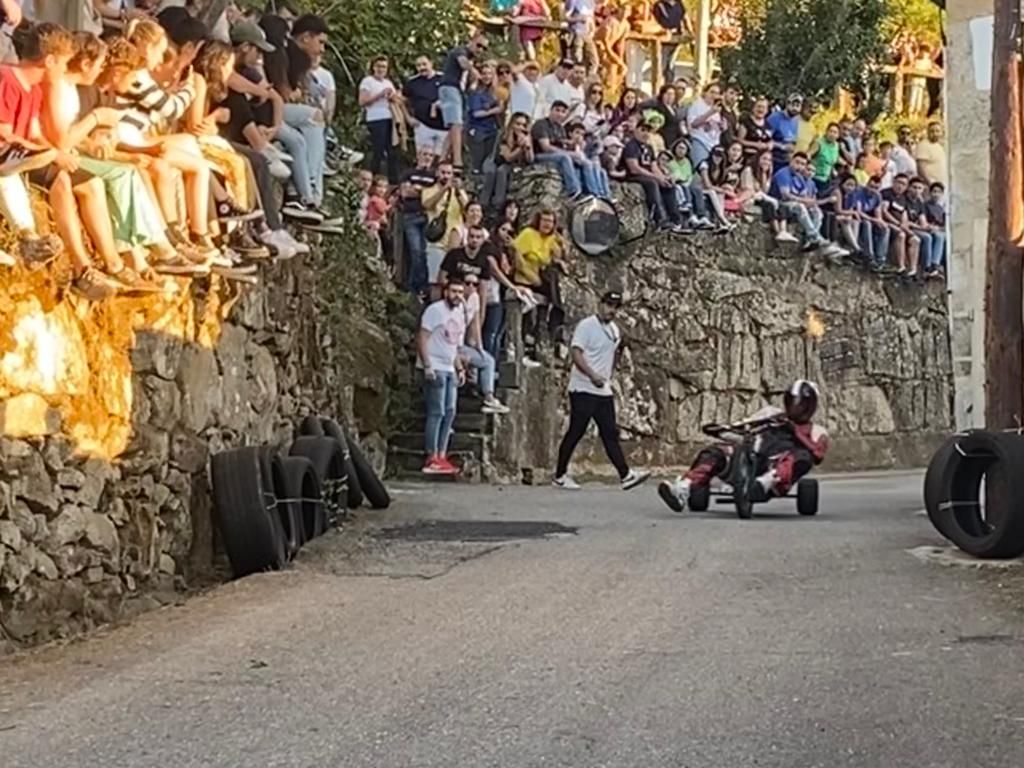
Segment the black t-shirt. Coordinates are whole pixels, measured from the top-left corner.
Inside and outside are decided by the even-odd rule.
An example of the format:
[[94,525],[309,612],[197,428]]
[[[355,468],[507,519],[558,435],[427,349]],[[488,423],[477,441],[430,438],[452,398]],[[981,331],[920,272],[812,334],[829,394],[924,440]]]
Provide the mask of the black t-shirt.
[[244,128],[251,123],[257,122],[248,100],[244,95],[236,91],[231,90],[226,98],[215,107],[223,107],[228,109],[231,114],[230,120],[219,127],[222,136],[230,141],[242,144],[248,143],[243,132]]
[[679,121],[675,111],[667,106],[659,100],[656,99],[643,103],[640,108],[642,113],[648,110],[654,110],[661,114],[664,118],[664,124],[659,131],[664,141],[666,147],[671,147],[681,136]]
[[925,211],[928,222],[931,224],[944,227],[946,224],[946,212],[942,204],[929,201],[925,205]]
[[889,212],[890,218],[900,220],[905,212],[909,214],[906,197],[903,195],[897,195],[891,187],[881,192],[881,197]]
[[567,139],[566,132],[564,126],[559,124],[547,117],[536,122],[531,130],[535,153],[541,153],[546,151],[541,148],[540,142],[542,138],[549,140],[554,147],[563,147]]
[[681,0],[658,0],[653,7],[653,16],[660,26],[668,31],[681,33],[685,16],[685,9]]
[[906,205],[909,219],[912,224],[918,225],[922,218],[926,213],[926,201],[913,198],[908,196],[906,200]]
[[[759,125],[751,115],[744,115],[741,119],[739,124],[744,128],[744,140],[762,143],[771,141],[773,133],[765,120]],[[754,155],[759,154],[759,151],[748,147],[744,147],[745,154],[750,155]]]
[[[422,193],[422,190],[433,185],[436,181],[436,175],[433,170],[414,168],[406,172],[402,179],[402,183],[408,183],[415,187]],[[401,197],[401,204],[402,213],[410,215],[424,213],[421,196],[414,197]]]
[[738,116],[734,110],[724,107],[720,113],[726,123],[721,134],[720,145],[727,148],[738,139],[738,126],[739,120]]
[[433,77],[416,76],[407,81],[403,89],[403,93],[409,104],[412,115],[417,121],[430,128],[438,130],[444,130],[443,118],[439,108],[433,116],[430,109],[438,100],[438,91],[441,84],[441,76],[436,73]]
[[447,54],[443,63],[442,74],[440,84],[456,87],[461,87],[463,74],[463,70],[461,65],[459,59],[463,57],[470,60],[474,58],[467,46],[460,46],[451,49]]
[[637,160],[639,164],[642,168],[650,170],[654,164],[655,158],[655,154],[653,149],[650,145],[635,138],[627,142],[623,150],[621,158],[621,169],[630,172],[626,162],[629,159]]
[[474,256],[469,255],[465,247],[457,248],[448,252],[441,264],[440,271],[450,276],[459,276],[463,278],[473,274],[481,280],[488,280],[491,275],[488,257],[493,255],[496,259],[500,255],[491,242],[487,241],[480,248]]

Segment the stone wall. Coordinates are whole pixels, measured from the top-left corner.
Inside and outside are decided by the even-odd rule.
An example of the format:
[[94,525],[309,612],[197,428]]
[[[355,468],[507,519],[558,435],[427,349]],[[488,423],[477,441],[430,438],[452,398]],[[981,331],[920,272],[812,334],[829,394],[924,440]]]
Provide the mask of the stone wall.
[[[621,426],[629,455],[637,466],[669,467],[688,462],[701,442],[700,424],[737,419],[775,401],[794,378],[808,377],[820,383],[824,399],[820,419],[836,439],[826,466],[832,470],[923,466],[937,442],[951,427],[952,387],[945,291],[942,285],[911,286],[873,276],[849,265],[829,265],[792,247],[778,248],[761,223],[750,223],[727,236],[699,235],[684,238],[653,234],[595,259],[574,252],[563,288],[571,323],[595,309],[598,295],[609,286],[624,290],[627,302],[620,324],[628,343],[616,381]],[[518,417],[504,419],[494,448],[502,476],[517,476],[525,467],[549,473],[565,418],[567,361],[553,367],[522,371],[522,389],[509,395]],[[597,440],[591,437],[578,457],[582,471],[610,471]],[[525,181],[527,198],[535,208],[558,190],[549,178],[531,177]],[[638,201],[630,188],[618,189],[624,227],[635,230]]]
[[322,327],[322,305],[316,300],[319,264],[299,259],[262,270],[260,286],[240,288],[216,279],[191,284],[182,280],[177,293],[158,298],[116,298],[94,306],[71,297],[42,273],[9,273],[0,289],[0,647],[1,651],[76,633],[175,597],[178,591],[219,577],[206,468],[210,453],[232,446],[286,442],[298,420],[309,412],[350,416],[357,402],[358,428],[371,433],[382,428],[388,393],[386,378],[393,367],[390,338],[377,324],[350,312],[342,333]]

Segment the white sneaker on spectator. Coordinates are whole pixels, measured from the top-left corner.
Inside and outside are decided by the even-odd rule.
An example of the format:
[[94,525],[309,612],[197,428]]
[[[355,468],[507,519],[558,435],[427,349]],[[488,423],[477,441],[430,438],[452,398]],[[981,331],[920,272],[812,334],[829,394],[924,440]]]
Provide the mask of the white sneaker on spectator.
[[284,180],[290,178],[291,174],[291,170],[277,155],[273,150],[272,145],[268,145],[260,152],[268,162],[269,168],[271,175],[280,180]]
[[283,206],[281,212],[284,216],[303,223],[321,224],[324,220],[322,214],[310,206],[304,204],[297,200],[289,200]]
[[277,144],[269,144],[267,148],[267,152],[283,163],[289,164],[294,162],[294,158],[286,152]]
[[305,229],[323,234],[334,235],[345,235],[345,229],[338,225],[333,225],[325,222],[318,224],[302,224],[303,228]]
[[296,256],[298,252],[290,242],[291,238],[285,230],[266,230],[260,234],[261,241],[275,249],[276,253],[276,258],[280,260],[287,260]]
[[528,356],[524,357],[522,363],[525,368],[532,369],[539,368],[542,364],[538,361]]
[[506,414],[510,412],[510,408],[502,403],[492,394],[484,399],[483,404],[481,408],[481,412],[487,414]]
[[651,474],[649,471],[637,472],[634,470],[630,470],[626,476],[621,481],[621,488],[626,491],[631,490],[645,482],[649,478]]
[[553,478],[552,483],[553,486],[562,490],[568,490],[573,491],[580,490],[581,486],[569,475],[563,475],[565,476]]
[[345,164],[351,166],[357,165],[363,160],[365,156],[363,153],[350,148],[344,145],[339,145],[338,152],[339,159]]
[[781,231],[776,234],[775,239],[777,242],[794,243],[799,242],[799,240],[796,236],[791,233],[787,231]]
[[306,254],[310,253],[311,249],[309,245],[296,239],[291,233],[286,230],[282,230],[284,239],[294,250],[298,254]]

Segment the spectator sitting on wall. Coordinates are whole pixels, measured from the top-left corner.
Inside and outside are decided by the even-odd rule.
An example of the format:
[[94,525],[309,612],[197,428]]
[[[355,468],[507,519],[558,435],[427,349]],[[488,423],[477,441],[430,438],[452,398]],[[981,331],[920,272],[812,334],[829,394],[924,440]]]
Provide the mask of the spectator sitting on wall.
[[931,258],[924,264],[924,273],[926,278],[944,279],[945,275],[944,271],[946,243],[946,210],[944,197],[945,191],[943,184],[934,181],[930,186],[929,199],[926,205],[926,212],[927,222],[931,230],[933,240]]
[[572,200],[582,195],[582,188],[574,157],[567,148],[568,140],[565,125],[569,112],[568,104],[557,100],[552,106],[549,116],[536,122],[531,131],[533,143],[535,162],[553,164],[561,175],[564,191]]
[[554,211],[545,209],[537,212],[529,225],[518,234],[513,243],[517,256],[514,281],[516,285],[527,289],[543,299],[544,303],[527,313],[523,320],[523,332],[524,342],[527,346],[527,358],[523,363],[528,367],[537,367],[537,351],[541,342],[540,335],[545,329],[545,317],[548,331],[553,338],[562,326],[564,315],[561,304],[559,286],[559,273],[565,250],[565,245],[557,229],[557,218]]
[[883,209],[881,191],[881,180],[878,176],[869,178],[866,184],[858,187],[857,207],[862,226],[860,232],[860,250],[867,258],[869,267],[874,271],[879,272],[885,270],[889,249],[891,230],[883,214]]
[[511,116],[509,123],[502,136],[495,159],[495,168],[493,173],[485,174],[485,181],[481,196],[481,204],[487,208],[501,208],[505,205],[512,174],[516,169],[531,165],[535,159],[530,130],[530,119],[526,113],[516,113]]
[[906,197],[906,204],[908,220],[912,231],[919,241],[920,266],[925,272],[929,271],[935,251],[935,234],[927,218],[928,188],[926,182],[919,177],[914,177],[910,182]]
[[807,250],[818,249],[826,256],[845,255],[844,250],[830,243],[821,235],[822,213],[812,181],[806,176],[808,157],[802,153],[793,153],[788,165],[775,172],[773,179],[772,196],[780,201],[780,212],[798,224],[801,230],[803,246]]
[[637,127],[634,137],[627,143],[622,155],[623,166],[627,174],[627,181],[638,184],[643,188],[647,209],[652,212],[654,222],[659,228],[680,233],[685,231],[678,205],[678,200],[673,180],[660,172],[655,162],[657,156],[649,143],[651,128],[647,123],[640,123]]
[[582,123],[576,122],[567,127],[567,147],[582,177],[584,193],[611,200],[612,195],[607,174],[602,167],[599,160],[590,159],[587,154],[587,141],[586,130]]
[[919,255],[920,241],[914,234],[910,225],[906,196],[909,184],[909,178],[903,174],[897,174],[892,187],[882,192],[882,216],[889,229],[892,247],[896,255],[897,276],[903,278],[916,278]]
[[689,211],[686,229],[714,229],[715,225],[708,217],[707,207],[700,179],[694,172],[689,156],[689,142],[682,137],[672,146],[672,156],[666,163],[668,174],[675,185],[681,214]]
[[[495,396],[496,373],[497,363],[495,357],[484,348],[482,317],[482,296],[486,296],[480,278],[470,272],[464,279],[466,286],[466,299],[463,305],[466,313],[466,332],[459,349],[459,354],[467,364],[478,371],[478,387],[483,400],[481,412],[487,414],[506,414],[510,409]],[[477,228],[470,232],[470,239],[474,241],[481,230]]]

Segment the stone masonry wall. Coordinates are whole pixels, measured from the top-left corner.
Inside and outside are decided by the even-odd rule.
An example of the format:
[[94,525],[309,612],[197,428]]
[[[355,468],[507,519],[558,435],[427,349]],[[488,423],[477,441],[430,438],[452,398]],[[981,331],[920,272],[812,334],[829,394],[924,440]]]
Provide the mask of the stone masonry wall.
[[[689,462],[701,443],[700,424],[738,419],[779,398],[792,379],[805,376],[821,384],[824,402],[819,418],[836,439],[826,465],[830,469],[861,469],[922,466],[952,423],[952,379],[945,291],[943,285],[910,286],[872,276],[849,265],[835,266],[793,248],[778,248],[762,224],[751,222],[727,236],[699,235],[683,238],[653,234],[596,259],[574,252],[563,287],[571,324],[596,308],[597,298],[608,286],[625,291],[627,304],[620,322],[628,345],[616,378],[620,423],[628,455],[636,466],[676,467]],[[551,470],[566,417],[567,361],[554,367],[522,371],[522,389],[509,394],[518,416],[502,420],[494,452],[502,476],[517,476],[526,467],[543,477]],[[555,199],[558,182],[542,174],[521,180],[521,194],[533,209]],[[577,453],[577,472],[611,472],[598,441],[592,434]],[[623,227],[635,237],[640,202],[631,188],[618,189]]]
[[[297,421],[310,412],[352,416],[352,402],[359,401],[359,427],[370,433],[380,428],[387,401],[385,378],[392,366],[389,336],[372,323],[350,317],[344,340],[332,339],[317,320],[315,264],[299,259],[263,270],[260,286],[239,288],[212,278],[209,283],[182,283],[176,296],[139,299],[117,298],[94,306],[65,295],[43,274],[14,273],[0,289],[0,652],[75,633],[175,598],[175,592],[217,577],[207,466],[209,454],[229,446],[287,442]],[[341,351],[364,364],[347,364],[339,377]]]

